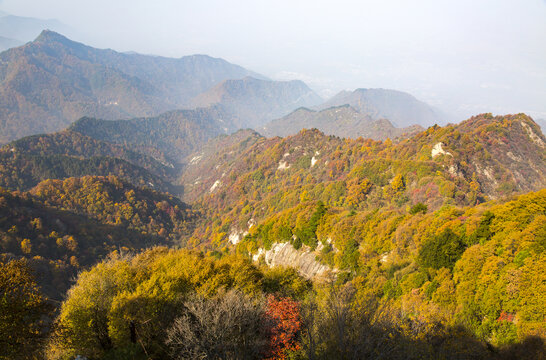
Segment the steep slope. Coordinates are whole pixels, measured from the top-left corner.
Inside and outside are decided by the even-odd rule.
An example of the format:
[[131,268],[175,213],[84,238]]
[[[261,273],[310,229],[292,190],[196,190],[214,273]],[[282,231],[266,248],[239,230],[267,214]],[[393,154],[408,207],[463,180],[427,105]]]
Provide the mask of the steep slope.
[[[544,337],[544,314],[542,302],[533,300],[543,292],[546,206],[546,139],[535,122],[524,114],[500,116],[481,114],[456,125],[436,126],[397,143],[367,139],[348,140],[326,135],[316,130],[306,130],[288,138],[241,137],[238,144],[221,149],[208,160],[204,158],[187,167],[201,176],[197,185],[203,191],[192,206],[204,213],[189,244],[214,249],[230,249],[259,263],[294,266],[305,276],[318,278],[329,275],[340,283],[349,282],[361,289],[358,299],[370,303],[394,304],[418,319],[433,315],[455,325],[465,324],[471,332],[498,344],[510,337],[517,338],[532,334]],[[183,180],[188,186],[195,181],[189,177]],[[235,148],[240,153],[233,158]]]
[[219,104],[236,116],[235,125],[239,128],[259,128],[268,121],[285,115],[299,107],[312,106],[321,102],[321,98],[301,81],[290,81],[284,82],[263,80],[249,77],[243,79],[235,80],[227,80],[217,85],[206,92],[194,98],[191,102],[193,106],[202,107]]
[[0,187],[12,190],[28,190],[42,181],[48,179],[63,179],[91,175],[105,176],[112,175],[118,176],[137,186],[148,187],[175,194],[180,191],[163,179],[140,167],[118,158],[104,157],[96,157],[82,158],[70,156],[53,154],[49,155],[31,155],[8,151],[0,151]]
[[406,127],[414,125],[419,125],[425,127],[437,124],[442,124],[446,122],[444,116],[425,103],[418,100],[410,94],[399,91],[386,89],[358,89],[352,92],[344,91],[339,93],[331,99],[317,107],[319,109],[325,109],[334,106],[338,106],[348,104],[361,113],[366,114],[376,120],[381,118],[385,118],[391,121],[394,126],[399,127]]
[[38,156],[59,155],[74,157],[80,159],[87,159],[97,157],[120,158],[136,166],[142,167],[147,170],[163,179],[168,179],[174,175],[172,168],[149,156],[129,150],[121,146],[91,138],[70,130],[66,130],[56,133],[30,136],[10,143],[0,151],[16,153],[20,155]]
[[[12,190],[28,190],[40,182],[47,179],[64,179],[69,177],[89,175],[99,175],[103,176],[112,175],[118,176],[135,185],[151,187],[166,192],[177,194],[182,190],[170,184],[177,174],[172,165],[168,166],[162,161],[150,156],[129,150],[121,146],[87,137],[79,133],[67,130],[57,133],[31,136],[13,142],[0,149],[0,186]],[[157,149],[156,153],[161,154]]]
[[187,158],[187,164],[178,183],[182,185],[184,189],[184,193],[183,200],[192,203],[204,194],[210,193],[214,192],[217,187],[221,186],[227,173],[223,172],[217,180],[212,183],[210,181],[210,174],[218,174],[217,170],[221,165],[230,164],[239,160],[247,150],[263,139],[261,135],[252,130],[247,129],[245,130],[240,130],[230,135],[223,135],[211,140],[198,152],[193,154]]
[[30,136],[10,143],[0,149],[0,185],[9,189],[26,190],[45,179],[63,179],[68,177],[90,175],[116,175],[138,186],[146,186],[179,195],[184,189],[172,185],[188,161],[187,156],[193,152],[201,149],[207,141],[233,128],[230,115],[225,113],[219,106],[205,109],[171,111],[152,118],[141,118],[113,121],[90,118],[82,118],[71,125],[69,129],[57,133]]
[[178,110],[162,114],[156,117],[112,121],[89,118],[83,118],[71,125],[69,129],[95,139],[122,145],[141,153],[150,155],[170,167],[177,168],[185,162],[185,157],[202,147],[208,140],[234,130],[232,116],[219,106],[192,110]]
[[220,81],[231,78],[238,78],[250,75],[260,76],[220,59],[199,55],[175,59],[135,54],[124,54],[109,50],[96,49],[70,40],[54,32],[44,31],[36,40],[18,48],[8,50],[0,54],[0,142],[5,142],[25,135],[60,130],[82,116],[116,119],[155,115],[184,106],[188,100]]
[[[209,213],[209,219],[225,219],[216,222],[218,229],[209,224],[209,233],[201,239],[211,239],[219,229],[233,228],[248,229],[249,223],[257,223],[273,214],[308,200],[321,200],[328,206],[340,206],[352,209],[404,208],[422,202],[432,211],[448,204],[465,206],[522,192],[538,190],[546,187],[546,139],[536,124],[524,114],[493,117],[489,114],[483,114],[456,125],[441,127],[436,126],[398,143],[374,141],[370,139],[345,140],[313,131],[303,131],[293,137],[268,139],[252,136],[241,139],[240,144],[218,149],[210,158],[190,162],[181,183],[188,189],[193,188],[190,199],[198,199],[195,204]],[[236,148],[240,155],[234,157]]]
[[12,193],[0,188],[0,256],[27,258],[35,270],[42,289],[50,298],[60,301],[71,284],[71,280],[77,273],[103,259],[112,251],[125,252],[138,250],[157,245],[178,245],[180,238],[190,232],[197,216],[186,205],[175,198],[148,190],[137,188],[115,177],[85,177],[83,178],[71,178],[64,181],[50,180],[41,183],[29,193]]
[[349,105],[344,105],[330,108],[320,111],[316,111],[305,108],[301,108],[282,118],[271,121],[258,131],[266,137],[279,136],[283,137],[295,134],[305,128],[307,129],[316,128],[327,135],[333,135],[346,138],[356,138],[360,137],[369,138],[376,140],[384,140],[388,138],[407,137],[423,130],[420,126],[414,126],[406,128],[395,128],[390,121],[385,119],[373,120],[369,115],[361,113],[357,111]]

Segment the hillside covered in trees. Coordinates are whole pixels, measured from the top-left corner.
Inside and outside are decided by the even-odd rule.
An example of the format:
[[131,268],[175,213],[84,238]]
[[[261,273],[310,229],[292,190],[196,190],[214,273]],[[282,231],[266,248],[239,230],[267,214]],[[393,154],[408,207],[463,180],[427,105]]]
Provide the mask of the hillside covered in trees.
[[192,231],[193,224],[197,216],[189,207],[177,199],[154,191],[137,188],[113,176],[105,177],[70,178],[65,180],[47,180],[40,183],[29,192],[21,193],[1,190],[0,203],[0,247],[3,258],[26,258],[38,276],[38,282],[48,296],[59,301],[70,286],[70,279],[81,270],[93,264],[113,251],[126,252],[159,245],[181,246],[186,235]]
[[[19,294],[30,321],[0,319],[21,329],[21,338],[13,338],[0,357],[10,358],[26,339],[37,339],[25,352],[29,358],[69,359],[79,355],[92,359],[237,358],[295,359],[368,358],[413,359],[535,359],[544,357],[546,285],[546,139],[535,122],[524,114],[497,116],[483,114],[454,125],[434,126],[407,138],[379,140],[338,138],[313,129],[283,138],[266,138],[249,129],[213,138],[212,132],[193,136],[189,112],[123,122],[82,119],[63,132],[22,138],[0,149],[1,190],[0,197],[0,266],[21,278],[19,291],[0,278],[0,294]],[[14,298],[4,306],[20,304]],[[61,165],[50,166],[53,158]],[[1,331],[13,333],[7,325]]]
[[399,137],[409,137],[423,130],[422,126],[414,125],[404,128],[400,128],[394,127],[390,121],[386,119],[374,119],[368,114],[359,112],[349,105],[344,105],[328,108],[320,111],[316,111],[306,108],[300,108],[282,118],[271,121],[257,131],[267,137],[279,136],[283,137],[296,134],[303,129],[310,129],[315,128],[326,134],[346,138],[362,137],[377,140],[393,139]]

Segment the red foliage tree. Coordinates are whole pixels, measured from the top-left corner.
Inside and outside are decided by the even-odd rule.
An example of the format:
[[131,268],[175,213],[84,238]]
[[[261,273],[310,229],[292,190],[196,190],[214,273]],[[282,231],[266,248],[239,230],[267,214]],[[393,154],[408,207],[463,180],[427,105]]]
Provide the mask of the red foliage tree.
[[287,359],[288,352],[300,350],[301,345],[299,342],[299,337],[302,323],[299,303],[289,298],[281,298],[277,299],[274,295],[270,295],[267,300],[267,307],[266,316],[272,325],[270,331],[270,342],[267,354],[266,359],[270,360],[277,359]]

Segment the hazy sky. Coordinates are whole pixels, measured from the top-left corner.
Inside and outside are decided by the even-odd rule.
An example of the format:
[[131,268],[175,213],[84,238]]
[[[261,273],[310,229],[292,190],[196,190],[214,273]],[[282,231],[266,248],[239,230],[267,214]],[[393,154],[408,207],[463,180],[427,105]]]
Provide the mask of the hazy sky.
[[323,96],[331,95],[339,90],[366,87],[392,88],[410,92],[417,97],[461,117],[481,112],[505,113],[526,112],[536,117],[546,118],[546,0],[340,0],[334,1],[312,0],[177,0],[1,0],[0,10],[16,15],[43,18],[56,18],[80,32],[78,40],[97,47],[177,57],[197,53],[223,58],[275,79],[302,79]]

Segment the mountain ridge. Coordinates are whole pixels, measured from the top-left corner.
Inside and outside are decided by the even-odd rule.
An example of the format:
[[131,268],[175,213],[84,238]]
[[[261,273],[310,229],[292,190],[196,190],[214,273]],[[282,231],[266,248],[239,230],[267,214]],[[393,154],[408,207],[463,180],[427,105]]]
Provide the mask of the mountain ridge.
[[342,91],[316,108],[318,110],[322,110],[334,106],[338,106],[347,104],[352,106],[355,110],[368,115],[375,119],[385,118],[389,120],[397,127],[406,127],[414,125],[419,125],[425,127],[437,124],[446,124],[445,116],[441,114],[425,103],[419,100],[412,95],[403,91],[380,88],[360,88],[353,91]]
[[237,116],[236,127],[241,128],[258,128],[267,121],[279,116],[283,116],[298,107],[315,105],[323,100],[315,93],[301,80],[283,81],[275,81],[258,79],[250,76],[240,79],[229,79],[222,82],[194,98],[191,103],[195,107],[203,107],[220,104]]
[[98,140],[110,142],[121,145],[133,150],[156,158],[170,167],[177,168],[183,165],[187,156],[201,147],[209,140],[215,137],[235,130],[231,114],[227,112],[220,106],[187,110],[176,110],[164,113],[154,117],[135,118],[126,120],[105,120],[86,117],[82,118],[70,125],[69,130],[74,131]]
[[333,135],[346,138],[355,138],[359,137],[370,138],[376,140],[384,140],[388,138],[408,137],[424,129],[418,125],[414,125],[406,128],[395,128],[388,119],[380,119],[374,120],[370,115],[361,113],[357,111],[351,106],[347,104],[345,105],[335,106],[321,110],[314,110],[307,108],[300,108],[282,118],[271,121],[259,130],[263,135],[270,137],[273,136],[283,136],[293,135],[305,128],[316,128],[327,135]]
[[[445,204],[468,206],[489,199],[503,198],[512,194],[539,190],[546,187],[546,138],[532,119],[523,114],[494,117],[490,114],[481,114],[455,125],[433,126],[397,143],[367,139],[346,139],[324,134],[317,130],[303,130],[295,135],[284,138],[266,138],[247,135],[231,146],[221,146],[207,158],[202,157],[188,165],[180,184],[186,188],[185,199],[211,211],[210,217],[217,218],[224,209],[229,209],[230,218],[244,218],[243,225],[252,218],[257,221],[270,211],[261,209],[283,209],[285,196],[288,203],[296,202],[303,191],[309,192],[310,198],[319,198],[328,205],[329,197],[321,194],[330,186],[341,204],[345,200],[350,181],[356,178],[369,184],[370,207],[379,208],[392,206],[391,183],[403,180],[403,193],[397,202],[414,204],[422,201],[433,211]],[[247,199],[249,208],[254,210],[247,214],[235,204],[246,204],[240,198]]]
[[0,54],[0,117],[4,120],[0,128],[0,142],[6,142],[22,136],[60,130],[82,116],[88,116],[110,119],[123,119],[141,116],[151,116],[182,107],[193,97],[222,80],[256,74],[224,60],[201,55],[174,59],[142,55],[131,55],[118,53],[113,50],[96,49],[69,39],[52,31],[43,31],[36,40],[17,48],[10,49]]

